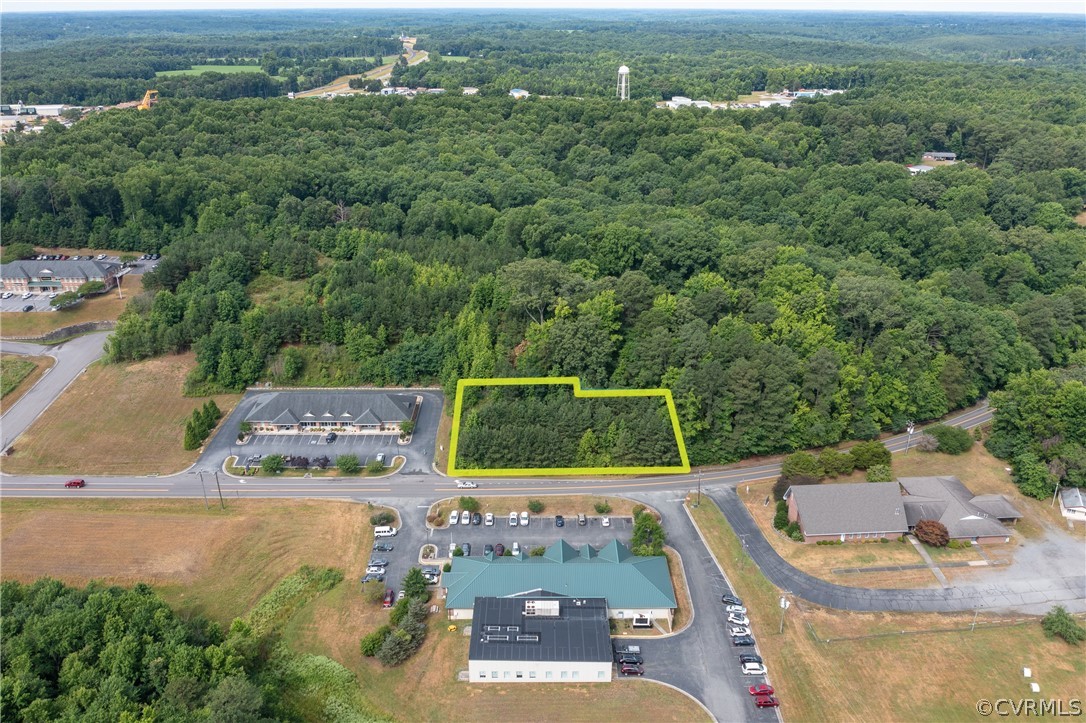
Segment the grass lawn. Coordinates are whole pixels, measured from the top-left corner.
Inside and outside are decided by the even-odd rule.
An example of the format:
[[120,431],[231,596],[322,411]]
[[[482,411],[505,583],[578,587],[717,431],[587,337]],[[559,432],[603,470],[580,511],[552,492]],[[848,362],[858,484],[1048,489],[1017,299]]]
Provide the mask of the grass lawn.
[[[32,357],[17,355],[2,355],[0,359],[0,398],[4,398],[4,405],[5,409],[17,400],[18,396],[32,385],[41,374],[33,374],[37,371],[43,371],[53,362],[51,357]],[[22,392],[15,394],[21,388]]]
[[[60,328],[84,322],[116,320],[124,309],[130,297],[138,292],[134,290],[125,290],[123,299],[119,298],[115,289],[101,295],[85,298],[83,302],[75,306],[55,311],[30,312],[0,312],[0,326],[3,338],[26,337],[35,337]],[[128,280],[129,286],[133,282]]]
[[[613,508],[606,516],[632,516],[632,508],[639,502],[621,497],[607,497],[596,495],[566,495],[533,497],[529,496],[511,496],[491,497],[474,494],[485,490],[485,480],[477,490],[464,489],[463,496],[474,496],[480,504],[479,512],[483,513],[492,512],[497,517],[505,518],[512,511],[528,511],[528,502],[532,499],[538,499],[546,505],[540,515],[551,517],[557,514],[565,515],[567,525],[576,525],[576,515],[581,512],[590,517],[601,515],[595,511],[594,504],[605,502]],[[450,510],[459,508],[459,495],[438,501],[432,505],[428,513],[440,512],[445,518]],[[533,517],[537,517],[536,513],[528,512]]]
[[[967,631],[974,618],[971,614],[856,613],[822,609],[795,598],[785,617],[784,633],[778,633],[781,617],[778,589],[765,579],[715,505],[710,500],[691,512],[708,544],[746,606],[785,720],[804,721],[973,721],[978,719],[974,704],[980,699],[1029,697],[1029,690],[1020,668],[1030,666],[1044,698],[1081,698],[1082,682],[1086,674],[1086,657],[1060,639],[1047,640],[1037,622],[997,626],[990,616],[978,616],[975,633]],[[889,635],[862,639],[856,637],[880,633]],[[900,632],[939,631],[913,635]]]
[[190,69],[170,70],[156,72],[156,77],[164,77],[184,75],[197,75],[208,72],[214,72],[226,74],[239,73],[257,73],[262,71],[260,65],[193,65]]
[[[678,692],[649,682],[620,680],[611,684],[553,685],[472,685],[456,682],[457,671],[466,669],[468,642],[462,627],[451,633],[441,612],[431,617],[429,636],[422,649],[403,666],[386,670],[375,660],[362,658],[357,644],[363,635],[387,621],[388,611],[362,600],[356,584],[370,556],[373,537],[368,518],[377,508],[337,501],[245,500],[228,505],[226,511],[205,511],[200,500],[70,500],[8,499],[0,510],[0,539],[4,552],[3,577],[27,582],[46,574],[76,586],[95,579],[122,586],[145,580],[182,614],[203,614],[225,625],[248,611],[259,598],[303,564],[337,567],[345,572],[345,581],[304,608],[284,627],[282,639],[298,652],[325,655],[345,665],[357,676],[359,695],[378,713],[399,720],[598,720],[706,721],[700,706]],[[81,540],[79,545],[56,545],[60,538]]]
[[441,57],[443,61],[461,63],[466,62],[470,59],[469,56],[443,55],[439,57]]
[[263,272],[250,282],[246,289],[255,305],[282,304],[286,305],[303,303],[306,293],[307,279],[285,280]]
[[[4,470],[9,473],[64,474],[132,474],[167,473],[183,469],[195,461],[198,452],[183,450],[184,425],[193,410],[202,406],[207,399],[182,397],[183,380],[195,364],[194,354],[189,353],[149,360],[133,364],[93,364],[46,410],[18,440],[15,455],[5,459]],[[213,397],[225,418],[242,395],[232,394]]]
[[437,469],[445,473],[448,471],[448,463],[449,447],[451,436],[452,418],[447,409],[444,409],[440,418],[436,439],[439,446],[435,453],[435,464]]

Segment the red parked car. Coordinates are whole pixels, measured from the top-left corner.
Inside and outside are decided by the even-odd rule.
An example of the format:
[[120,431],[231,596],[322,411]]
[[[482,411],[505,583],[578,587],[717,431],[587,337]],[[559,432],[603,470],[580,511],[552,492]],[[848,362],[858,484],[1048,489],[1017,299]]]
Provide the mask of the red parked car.
[[749,693],[753,696],[761,696],[763,695],[770,696],[774,694],[774,690],[770,685],[764,684],[758,684],[749,687]]
[[81,479],[72,479],[65,483],[65,488],[80,488],[85,487],[85,480]]
[[386,591],[383,601],[383,608],[390,608],[393,606],[394,596],[394,590],[389,587]]
[[644,670],[641,666],[634,664],[622,664],[620,667],[620,671],[621,675],[626,676],[634,675],[641,676],[644,674]]
[[755,705],[759,708],[779,707],[779,700],[772,696],[768,695],[760,695],[755,697]]

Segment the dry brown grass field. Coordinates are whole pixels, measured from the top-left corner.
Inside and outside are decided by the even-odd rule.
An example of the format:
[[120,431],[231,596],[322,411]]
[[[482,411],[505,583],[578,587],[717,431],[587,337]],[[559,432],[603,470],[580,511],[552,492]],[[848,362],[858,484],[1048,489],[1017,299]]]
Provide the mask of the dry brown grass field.
[[1021,667],[1031,667],[1043,698],[1081,698],[1086,671],[1086,659],[1079,650],[1058,639],[1046,639],[1036,619],[1006,626],[990,615],[978,615],[976,630],[969,632],[973,614],[856,613],[823,609],[796,599],[786,615],[782,634],[778,632],[780,623],[779,590],[765,579],[715,505],[709,502],[690,510],[710,547],[748,609],[752,627],[781,705],[780,712],[786,721],[976,721],[976,704],[979,699],[1031,697]]
[[34,368],[13,387],[11,391],[4,395],[0,404],[0,413],[4,412],[13,405],[42,377],[45,372],[55,364],[53,357],[43,356],[3,355],[3,360],[25,361],[33,364]]
[[[206,398],[182,397],[183,380],[195,364],[194,354],[188,353],[129,364],[94,364],[69,387],[33,424],[21,437],[14,455],[4,459],[4,471],[14,474],[142,474],[175,472],[190,465],[197,459],[197,452],[183,450],[184,425],[193,410],[204,405]],[[232,394],[213,397],[225,417],[240,399],[240,395]]]
[[133,283],[133,279],[128,279],[123,299],[119,299],[115,289],[99,296],[86,298],[82,303],[74,307],[53,311],[31,312],[0,312],[0,333],[4,338],[25,337],[35,337],[60,328],[84,322],[116,320],[124,309],[130,297],[138,292],[138,287]]
[[[461,629],[450,633],[441,612],[431,617],[429,637],[421,650],[403,666],[389,670],[358,652],[360,637],[387,621],[388,611],[361,598],[356,585],[370,555],[373,538],[369,517],[375,510],[363,505],[335,501],[251,500],[229,503],[225,511],[205,511],[200,500],[5,500],[0,515],[1,576],[28,581],[46,574],[77,586],[94,579],[124,586],[145,580],[182,613],[205,615],[224,624],[246,612],[260,597],[303,564],[337,567],[345,572],[345,582],[313,601],[288,623],[282,637],[295,651],[325,655],[345,665],[357,675],[360,690],[372,708],[398,720],[532,720],[597,721],[604,720],[707,721],[703,709],[683,694],[646,681],[619,680],[611,684],[523,686],[473,685],[457,682],[457,671],[466,669],[468,640]],[[78,540],[78,545],[57,545],[57,539]]]

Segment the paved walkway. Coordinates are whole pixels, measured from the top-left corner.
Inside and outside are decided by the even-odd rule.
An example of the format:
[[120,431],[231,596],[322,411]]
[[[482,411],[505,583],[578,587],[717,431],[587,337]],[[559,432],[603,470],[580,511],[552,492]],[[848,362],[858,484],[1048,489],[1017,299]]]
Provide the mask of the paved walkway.
[[913,589],[873,589],[849,587],[833,584],[804,573],[785,561],[765,538],[733,488],[714,488],[706,492],[718,505],[736,533],[745,536],[747,550],[764,574],[774,585],[813,603],[833,608],[858,611],[913,611],[948,612],[985,609],[1012,610],[1029,613],[1044,613],[1054,604],[1063,605],[1073,612],[1086,611],[1086,574],[1041,576],[1019,579],[1008,579],[995,583],[953,587]]
[[906,537],[924,561],[927,568],[930,569],[943,588],[950,588],[949,582],[945,576],[916,537],[912,535],[906,535]]

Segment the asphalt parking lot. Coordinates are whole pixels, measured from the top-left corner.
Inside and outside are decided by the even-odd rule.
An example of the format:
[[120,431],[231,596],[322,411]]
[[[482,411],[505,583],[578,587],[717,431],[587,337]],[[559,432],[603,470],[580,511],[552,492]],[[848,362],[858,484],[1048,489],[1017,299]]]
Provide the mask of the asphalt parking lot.
[[21,294],[17,293],[10,298],[6,299],[0,299],[0,311],[7,312],[21,312],[27,306],[34,306],[33,311],[38,312],[44,312],[51,311],[50,300],[47,293],[35,293],[30,299],[23,299]]
[[253,435],[245,445],[236,445],[240,453],[239,463],[244,463],[249,456],[277,454],[307,457],[311,460],[317,457],[326,456],[334,461],[337,455],[355,454],[363,466],[376,458],[377,454],[381,453],[385,455],[385,463],[390,464],[393,456],[401,453],[397,434],[363,435],[349,435],[341,434],[332,442],[327,441],[326,434],[274,435]]
[[631,517],[611,517],[611,527],[603,528],[599,516],[588,517],[586,526],[579,526],[575,517],[565,517],[565,527],[556,528],[554,516],[531,516],[527,527],[520,525],[510,526],[507,512],[503,515],[495,515],[494,525],[457,525],[434,530],[430,536],[430,542],[437,545],[439,557],[447,557],[450,543],[470,543],[472,555],[482,555],[486,544],[495,545],[499,543],[510,549],[513,542],[517,542],[526,553],[536,546],[549,546],[561,539],[576,547],[590,544],[598,548],[615,539],[627,545],[632,537],[633,522]]

